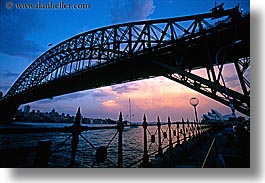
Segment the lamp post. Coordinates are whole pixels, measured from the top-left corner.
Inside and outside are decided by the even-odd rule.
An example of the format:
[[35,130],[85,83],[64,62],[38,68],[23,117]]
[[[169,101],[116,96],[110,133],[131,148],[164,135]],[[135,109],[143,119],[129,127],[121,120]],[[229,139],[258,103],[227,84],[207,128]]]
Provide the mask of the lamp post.
[[[227,98],[229,102],[229,106],[231,109],[233,118],[236,118],[234,105],[233,104],[230,98],[225,82],[221,71],[220,75],[225,89],[225,92],[227,96]],[[226,45],[220,48],[216,53],[216,62],[219,72],[220,70],[218,58],[218,56],[221,52],[229,47],[239,43],[243,41],[242,40],[238,40],[234,42]]]
[[198,98],[194,97],[193,96],[190,100],[190,104],[194,107],[196,122],[198,123],[198,119],[196,107],[199,103],[199,102]]
[[218,65],[219,64],[218,60],[218,56],[221,52],[229,47],[235,45],[233,44],[237,44],[241,42],[242,42],[242,40],[238,40],[234,42],[226,45],[220,48],[216,53],[216,64]]

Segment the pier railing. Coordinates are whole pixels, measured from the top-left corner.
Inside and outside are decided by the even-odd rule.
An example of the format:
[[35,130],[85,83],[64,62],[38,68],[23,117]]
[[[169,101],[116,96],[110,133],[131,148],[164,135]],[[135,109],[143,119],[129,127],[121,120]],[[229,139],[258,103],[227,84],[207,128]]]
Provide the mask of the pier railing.
[[[83,154],[82,156],[92,156],[91,167],[100,167],[101,164],[104,167],[149,167],[150,159],[157,157],[162,157],[165,150],[168,149],[174,148],[174,146],[181,145],[185,148],[185,143],[206,133],[213,128],[213,124],[209,123],[191,122],[182,120],[181,122],[171,122],[171,120],[168,116],[167,122],[161,122],[159,116],[156,123],[148,122],[146,117],[144,114],[143,123],[137,126],[138,128],[142,127],[143,133],[143,145],[141,155],[134,158],[125,164],[123,163],[126,158],[125,152],[123,148],[126,143],[131,143],[124,138],[124,127],[127,127],[122,118],[122,113],[119,114],[119,119],[116,126],[104,126],[90,127],[81,125],[81,119],[80,108],[77,113],[75,122],[72,126],[61,128],[41,128],[36,130],[28,129],[21,130],[7,129],[3,132],[7,134],[18,133],[30,133],[53,132],[61,132],[68,135],[59,143],[55,144],[51,141],[47,139],[42,139],[36,148],[36,155],[35,155],[33,167],[47,167],[49,161],[61,159],[56,154],[54,158],[51,157],[59,151],[67,153],[66,149],[72,149],[68,153],[71,154],[67,167],[83,167],[82,162],[76,165],[76,159],[78,155]],[[104,145],[97,143],[97,139],[89,138],[88,139],[87,132],[97,131],[98,132],[104,130],[111,130],[112,135],[103,138],[109,139],[104,141]],[[87,146],[80,147],[80,143],[81,139]],[[110,152],[117,155],[109,157]],[[92,150],[95,153],[87,153]],[[108,164],[104,164],[107,160]],[[70,138],[71,141],[69,145]]]
[[[168,117],[168,122],[160,122],[159,116],[157,119],[157,123],[148,124],[145,115],[144,117],[142,126],[144,130],[144,150],[143,155],[142,162],[139,167],[150,167],[149,160],[150,162],[150,157],[163,157],[164,150],[171,149],[175,146],[183,145],[184,149],[186,148],[186,142],[202,135],[213,129],[214,126],[213,123],[209,123],[189,122],[188,119],[185,123],[182,117],[182,122],[171,122],[170,117]],[[153,127],[156,129],[151,132],[147,127]],[[157,149],[151,149],[152,145],[156,145]]]

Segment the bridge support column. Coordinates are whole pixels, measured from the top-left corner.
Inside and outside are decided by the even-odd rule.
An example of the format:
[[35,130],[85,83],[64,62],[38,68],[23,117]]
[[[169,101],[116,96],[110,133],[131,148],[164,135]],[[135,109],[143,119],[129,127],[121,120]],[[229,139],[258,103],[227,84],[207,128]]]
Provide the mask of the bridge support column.
[[0,123],[3,122],[11,122],[19,106],[19,104],[14,100],[0,100]]

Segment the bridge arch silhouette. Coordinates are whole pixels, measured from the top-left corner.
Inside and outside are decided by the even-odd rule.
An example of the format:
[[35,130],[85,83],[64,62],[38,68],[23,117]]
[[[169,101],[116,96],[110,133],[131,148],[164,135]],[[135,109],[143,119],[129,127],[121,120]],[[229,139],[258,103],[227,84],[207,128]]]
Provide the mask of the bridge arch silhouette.
[[[229,10],[220,9],[207,13],[189,16],[127,23],[109,26],[82,33],[66,40],[53,47],[37,58],[22,74],[6,94],[0,100],[0,121],[7,121],[11,119],[18,107],[22,104],[78,91],[158,76],[164,76],[201,93],[228,106],[233,103],[235,109],[243,114],[250,115],[250,84],[245,74],[250,65],[250,22],[249,14],[242,16],[238,6]],[[241,87],[239,92],[225,86],[222,82],[222,74],[225,64],[234,64]],[[205,69],[209,78],[203,78],[190,72],[196,69]]]

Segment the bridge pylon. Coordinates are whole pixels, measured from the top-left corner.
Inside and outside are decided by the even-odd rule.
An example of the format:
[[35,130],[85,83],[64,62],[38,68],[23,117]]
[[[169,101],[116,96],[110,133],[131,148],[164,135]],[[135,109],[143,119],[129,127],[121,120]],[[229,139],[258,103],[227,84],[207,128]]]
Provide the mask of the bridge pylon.
[[14,115],[16,112],[19,106],[19,104],[13,99],[8,99],[10,100],[2,99],[4,100],[0,100],[0,123],[5,122],[11,122],[13,119]]

